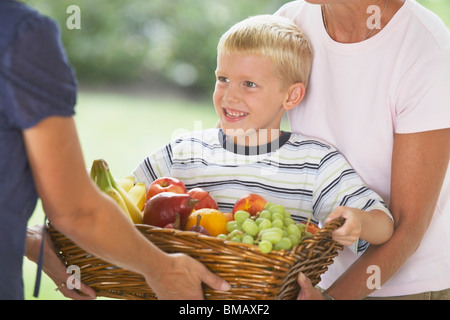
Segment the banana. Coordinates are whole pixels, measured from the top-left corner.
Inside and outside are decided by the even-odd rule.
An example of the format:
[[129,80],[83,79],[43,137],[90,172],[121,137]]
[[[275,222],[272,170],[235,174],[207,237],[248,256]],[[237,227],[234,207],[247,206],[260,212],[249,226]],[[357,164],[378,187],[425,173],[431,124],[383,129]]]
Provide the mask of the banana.
[[132,217],[129,212],[128,208],[126,205],[124,200],[121,196],[119,192],[115,189],[111,187],[112,188],[107,188],[107,189],[103,191],[112,198],[119,206],[129,218],[133,221]]
[[[109,173],[109,168],[104,160],[96,160],[93,164],[91,172],[91,176],[92,178],[100,189],[103,192],[113,199],[119,206],[122,210],[124,214],[132,220],[133,220],[130,214],[127,206],[124,200],[120,194],[117,190],[113,188],[113,185],[111,181],[111,177]],[[116,182],[113,180],[114,184]]]
[[128,210],[128,212],[132,219],[135,224],[141,224],[143,221],[143,215],[141,211],[139,209],[133,202],[127,193],[121,187],[117,185],[115,188],[119,193],[123,199]]
[[144,182],[137,182],[128,192],[128,194],[131,199],[136,205],[141,212],[144,208],[146,197],[146,187]]
[[128,210],[128,212],[131,217],[132,221],[136,224],[141,224],[143,221],[143,215],[136,205],[133,202],[125,190],[116,183],[112,176],[110,171],[108,170],[107,172],[109,176],[109,180],[111,181],[112,188],[113,188],[118,191],[118,192],[124,201],[125,204]]
[[135,178],[132,176],[128,176],[118,180],[117,183],[123,189],[127,192],[134,186],[135,182]]

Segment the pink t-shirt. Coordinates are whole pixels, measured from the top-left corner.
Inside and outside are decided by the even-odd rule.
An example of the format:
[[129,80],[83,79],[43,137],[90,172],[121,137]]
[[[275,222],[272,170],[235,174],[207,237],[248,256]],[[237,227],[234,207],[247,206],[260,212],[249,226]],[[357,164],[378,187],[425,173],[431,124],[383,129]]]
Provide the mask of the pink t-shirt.
[[[304,101],[288,114],[292,131],[324,139],[338,148],[363,179],[365,183],[384,198],[389,206],[392,147],[395,133],[411,133],[446,128],[450,127],[450,37],[448,29],[438,17],[412,0],[407,0],[385,28],[373,37],[363,42],[348,44],[338,43],[331,39],[324,28],[320,5],[309,4],[304,1],[294,1],[283,6],[277,13],[292,19],[302,28],[311,41],[315,55],[310,83]],[[394,276],[371,296],[392,296],[439,290],[450,288],[450,175],[448,170],[431,224],[419,248]],[[327,288],[357,257],[345,249],[322,277],[321,287]],[[368,277],[373,273],[368,271]]]

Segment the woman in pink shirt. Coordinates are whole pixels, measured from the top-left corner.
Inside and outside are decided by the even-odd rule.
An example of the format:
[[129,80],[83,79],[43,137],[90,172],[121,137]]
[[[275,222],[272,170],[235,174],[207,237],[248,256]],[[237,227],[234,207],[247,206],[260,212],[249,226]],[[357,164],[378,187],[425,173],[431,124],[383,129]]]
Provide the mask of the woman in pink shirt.
[[414,1],[408,0],[304,0],[287,3],[276,13],[292,19],[302,28],[311,41],[315,54],[310,87],[300,107],[293,109],[289,116],[292,131],[321,138],[333,144],[341,151],[367,184],[384,198],[394,216],[396,230],[391,240],[381,246],[372,246],[359,258],[344,249],[323,277],[320,286],[326,293],[325,297],[312,287],[306,278],[299,276],[300,299],[317,299],[328,297],[339,299],[361,299],[367,296],[384,298],[450,299],[450,175],[448,170],[450,147],[450,36],[447,28],[438,17]]

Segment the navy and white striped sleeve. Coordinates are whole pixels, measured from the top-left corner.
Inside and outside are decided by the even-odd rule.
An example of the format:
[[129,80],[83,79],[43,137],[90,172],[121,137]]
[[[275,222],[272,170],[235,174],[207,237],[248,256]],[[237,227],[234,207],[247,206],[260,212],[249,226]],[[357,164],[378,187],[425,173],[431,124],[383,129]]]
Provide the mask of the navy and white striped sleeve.
[[[346,206],[360,209],[366,212],[377,209],[383,211],[393,220],[392,216],[381,197],[367,186],[364,183],[354,169],[351,167],[342,154],[334,149],[322,158],[317,172],[313,197],[313,212],[316,219],[323,222],[331,212],[340,206]],[[363,252],[368,246],[365,241],[359,240],[351,248],[353,252]]]

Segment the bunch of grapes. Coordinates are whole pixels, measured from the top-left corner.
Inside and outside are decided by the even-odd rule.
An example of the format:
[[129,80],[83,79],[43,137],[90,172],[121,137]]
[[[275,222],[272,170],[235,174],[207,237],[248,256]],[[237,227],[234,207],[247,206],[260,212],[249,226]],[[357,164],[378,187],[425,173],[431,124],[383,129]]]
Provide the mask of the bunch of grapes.
[[290,213],[281,205],[268,202],[263,210],[253,217],[249,212],[240,210],[234,213],[234,220],[227,223],[227,227],[228,235],[222,234],[218,236],[219,238],[241,243],[257,245],[259,249],[262,253],[268,253],[273,250],[289,250],[298,245],[306,237],[313,236],[306,229],[306,225],[302,223],[296,223],[292,218]]

